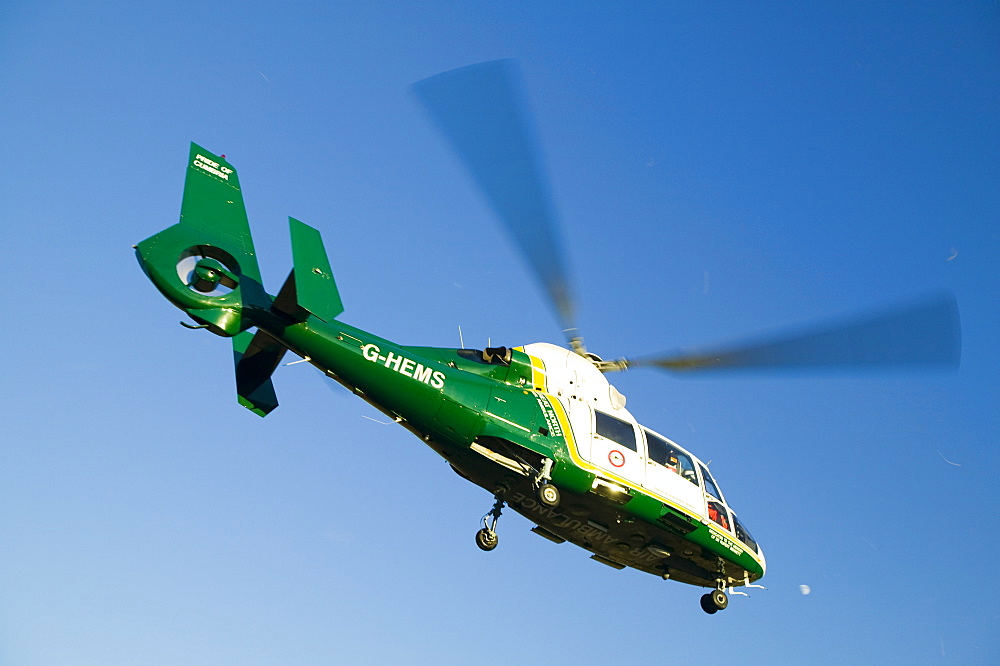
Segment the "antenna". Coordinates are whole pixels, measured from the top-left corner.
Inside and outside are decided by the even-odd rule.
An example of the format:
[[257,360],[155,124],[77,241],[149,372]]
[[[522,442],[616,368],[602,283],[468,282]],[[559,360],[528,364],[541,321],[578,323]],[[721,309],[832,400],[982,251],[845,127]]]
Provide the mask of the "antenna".
[[460,340],[460,345],[461,349],[465,349],[464,344],[464,339],[463,339],[461,326],[459,324],[458,329]]

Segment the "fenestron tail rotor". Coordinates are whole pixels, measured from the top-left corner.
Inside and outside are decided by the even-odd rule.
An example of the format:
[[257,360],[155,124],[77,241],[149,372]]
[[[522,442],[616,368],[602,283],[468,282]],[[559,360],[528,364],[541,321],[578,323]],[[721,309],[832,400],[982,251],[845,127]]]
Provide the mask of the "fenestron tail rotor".
[[239,277],[223,260],[217,257],[219,252],[211,252],[215,248],[193,247],[183,252],[177,264],[177,274],[181,281],[191,289],[206,296],[212,297],[223,296],[233,291],[238,285]]
[[957,304],[951,295],[921,301],[898,309],[881,311],[870,315],[772,335],[748,342],[644,357],[598,362],[602,372],[637,367],[653,367],[680,373],[700,371],[865,369],[923,366],[956,367],[960,360],[960,325]]
[[448,71],[413,84],[412,89],[472,176],[540,283],[571,346],[581,354],[584,350],[582,339],[577,332],[575,321],[575,307],[567,274],[557,223],[529,115],[522,94],[519,73],[513,60],[496,60]]

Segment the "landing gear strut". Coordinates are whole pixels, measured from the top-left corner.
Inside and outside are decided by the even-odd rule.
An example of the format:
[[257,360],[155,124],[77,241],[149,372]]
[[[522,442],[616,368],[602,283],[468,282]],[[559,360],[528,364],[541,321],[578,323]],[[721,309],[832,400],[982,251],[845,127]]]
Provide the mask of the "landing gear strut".
[[490,551],[496,548],[498,544],[498,537],[496,533],[496,526],[504,506],[504,502],[498,495],[494,504],[490,512],[483,516],[482,522],[483,526],[476,534],[476,543],[479,548],[484,551]]
[[535,487],[540,502],[547,507],[554,508],[558,506],[560,502],[560,494],[558,488],[551,483],[551,473],[555,462],[549,458],[544,458],[542,469],[535,478],[533,484]]
[[709,614],[713,614],[728,607],[728,598],[724,590],[725,583],[721,579],[718,583],[718,589],[701,597],[700,602],[702,609]]

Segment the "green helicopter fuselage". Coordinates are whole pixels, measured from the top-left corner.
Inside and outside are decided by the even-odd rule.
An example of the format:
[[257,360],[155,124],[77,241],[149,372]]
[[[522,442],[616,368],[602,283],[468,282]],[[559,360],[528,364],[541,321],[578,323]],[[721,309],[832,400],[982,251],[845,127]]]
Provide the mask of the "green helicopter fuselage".
[[593,559],[616,568],[630,567],[690,584],[717,588],[749,585],[765,574],[764,556],[721,496],[705,465],[669,440],[638,424],[624,408],[624,400],[586,358],[558,346],[539,343],[521,348],[462,349],[403,346],[339,321],[343,305],[318,231],[290,217],[294,268],[276,296],[263,288],[236,170],[223,158],[192,144],[180,222],[136,245],[138,261],[159,291],[197,323],[193,326],[232,339],[238,396],[241,404],[262,417],[278,406],[271,377],[287,351],[300,356],[420,438],[465,478],[496,496],[494,521],[504,503],[534,523],[536,533],[555,542],[569,541],[593,553]]

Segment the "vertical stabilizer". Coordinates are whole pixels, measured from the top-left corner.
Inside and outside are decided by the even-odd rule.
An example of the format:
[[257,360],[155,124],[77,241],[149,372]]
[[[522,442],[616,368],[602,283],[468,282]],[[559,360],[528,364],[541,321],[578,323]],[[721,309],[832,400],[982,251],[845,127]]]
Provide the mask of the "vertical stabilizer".
[[219,335],[232,336],[254,325],[243,313],[248,308],[270,308],[271,299],[264,291],[236,169],[224,159],[192,143],[187,167],[180,222],[138,244],[135,249],[141,265],[148,276],[167,298],[197,321]]

